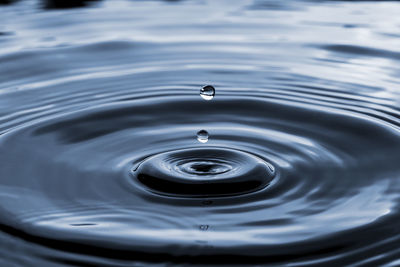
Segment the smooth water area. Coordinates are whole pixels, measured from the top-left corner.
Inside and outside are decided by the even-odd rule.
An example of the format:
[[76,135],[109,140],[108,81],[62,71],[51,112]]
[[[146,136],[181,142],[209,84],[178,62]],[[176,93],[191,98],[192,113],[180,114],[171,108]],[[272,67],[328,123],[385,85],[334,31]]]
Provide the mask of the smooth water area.
[[62,8],[54,1],[21,0],[0,6],[0,266],[166,266],[209,265],[344,266],[398,266],[400,262],[400,163],[400,1],[316,1],[300,0],[278,1],[259,0],[249,1],[198,0],[178,1],[91,1],[76,8]]

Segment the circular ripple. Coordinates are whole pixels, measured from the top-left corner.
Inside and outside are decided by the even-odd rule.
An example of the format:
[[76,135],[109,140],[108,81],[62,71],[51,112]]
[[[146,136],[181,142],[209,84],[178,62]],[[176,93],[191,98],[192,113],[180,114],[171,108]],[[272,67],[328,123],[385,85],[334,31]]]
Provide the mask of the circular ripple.
[[[23,1],[0,11],[4,19],[0,30],[14,33],[1,36],[0,66],[0,266],[65,266],[143,266],[169,263],[173,265],[224,265],[353,266],[399,266],[400,248],[400,169],[399,165],[400,137],[398,26],[398,3],[362,5],[351,1],[327,4],[323,1],[285,1],[275,4],[261,0],[249,5],[248,1],[230,1],[228,8],[210,3],[217,1],[184,1],[180,4],[167,5],[159,1],[120,1],[116,4],[97,5],[95,10],[44,12],[35,12],[36,1]],[[203,185],[241,178],[240,171],[250,180],[258,177],[267,186],[251,187],[250,193],[236,186],[233,195],[230,181],[217,194]],[[144,171],[166,181],[196,188],[191,195],[175,186],[158,188],[139,180],[137,174]],[[206,83],[214,84],[217,91],[212,90],[198,91]],[[205,151],[222,151],[223,156],[204,156]],[[276,169],[275,177],[265,166],[269,161]],[[258,167],[257,175],[248,175]]]
[[158,193],[165,194],[198,197],[235,195],[247,193],[262,189],[271,181],[275,173],[273,166],[250,154],[236,150],[216,148],[198,148],[196,149],[187,149],[163,153],[146,159],[133,173],[137,179],[149,188]]
[[[400,169],[395,155],[400,150],[399,130],[380,119],[350,111],[276,100],[266,97],[223,96],[208,103],[207,109],[197,97],[172,97],[153,97],[123,101],[42,119],[3,134],[0,139],[0,171],[2,195],[0,193],[1,223],[12,228],[11,234],[26,237],[26,233],[40,238],[39,242],[64,250],[66,240],[74,240],[73,246],[90,253],[94,251],[126,258],[148,255],[151,261],[154,254],[163,255],[165,261],[181,261],[175,256],[195,255],[193,261],[213,262],[214,257],[233,253],[232,262],[251,256],[254,261],[266,262],[285,250],[296,260],[297,255],[319,255],[322,241],[325,250],[344,246],[350,251],[349,243],[363,238],[365,232],[371,232],[368,246],[381,246],[393,233],[385,228],[396,224],[397,211]],[[193,136],[198,129],[206,129],[213,134],[206,147]],[[170,255],[170,247],[179,247],[179,254]],[[206,110],[209,116],[197,116],[201,110]],[[332,249],[332,255],[342,254]]]

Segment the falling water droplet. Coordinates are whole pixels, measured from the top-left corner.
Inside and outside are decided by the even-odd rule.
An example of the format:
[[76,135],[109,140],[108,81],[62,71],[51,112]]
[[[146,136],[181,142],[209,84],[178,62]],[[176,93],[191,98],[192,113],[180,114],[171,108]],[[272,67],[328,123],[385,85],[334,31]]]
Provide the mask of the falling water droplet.
[[202,143],[206,143],[208,140],[209,136],[208,132],[204,130],[200,130],[197,134],[197,140]]
[[210,85],[205,85],[207,86],[203,86],[200,90],[200,95],[203,99],[208,100],[212,100],[214,98],[215,94],[215,89],[214,87]]

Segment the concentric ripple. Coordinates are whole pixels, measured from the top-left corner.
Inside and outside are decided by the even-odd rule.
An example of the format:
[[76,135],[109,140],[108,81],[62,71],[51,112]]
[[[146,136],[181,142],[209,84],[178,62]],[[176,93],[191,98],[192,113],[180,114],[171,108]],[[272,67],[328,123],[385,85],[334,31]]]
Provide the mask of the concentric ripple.
[[[377,119],[347,111],[293,103],[286,103],[261,97],[222,97],[206,107],[216,122],[210,123],[208,118],[195,115],[205,105],[195,97],[153,97],[143,100],[128,100],[41,120],[4,134],[1,139],[1,150],[9,152],[0,155],[2,186],[8,193],[2,195],[2,207],[8,215],[3,218],[8,226],[23,225],[28,232],[46,239],[55,239],[63,245],[65,240],[106,249],[110,243],[126,258],[125,251],[162,254],[169,253],[169,246],[180,246],[180,257],[187,255],[210,255],[205,258],[234,253],[236,258],[253,255],[255,261],[262,261],[278,252],[276,248],[270,251],[270,246],[282,246],[288,250],[303,254],[310,245],[312,253],[323,237],[329,246],[334,242],[339,244],[364,235],[356,233],[368,225],[376,225],[396,208],[399,169],[396,159],[385,156],[395,154],[400,148],[398,130]],[[213,135],[206,147],[192,136],[198,126],[206,123]],[[347,231],[357,231],[345,238],[330,240],[333,234],[336,238]],[[305,247],[301,249],[292,245],[300,242]],[[255,247],[251,252],[245,249],[249,244]],[[185,120],[178,114],[184,114],[191,121]],[[15,201],[15,196],[24,196],[20,201]]]
[[[399,153],[400,149],[399,69],[398,2],[381,3],[352,1],[289,1],[274,5],[269,1],[231,1],[221,6],[221,1],[186,1],[173,3],[150,1],[100,1],[92,7],[73,10],[37,10],[32,1],[19,1],[0,9],[5,20],[0,29],[0,48],[0,266],[80,266],[231,265],[343,266],[347,265],[396,266],[400,257],[399,201],[400,179]],[[199,97],[199,88],[211,83],[218,92],[207,90],[208,102]]]
[[221,196],[243,194],[261,189],[268,185],[275,173],[273,166],[249,154],[234,150],[214,148],[202,148],[200,149],[188,149],[168,152],[151,157],[145,160],[134,172],[138,180],[150,188],[156,190],[157,192],[175,195],[202,197],[212,196],[216,197]]

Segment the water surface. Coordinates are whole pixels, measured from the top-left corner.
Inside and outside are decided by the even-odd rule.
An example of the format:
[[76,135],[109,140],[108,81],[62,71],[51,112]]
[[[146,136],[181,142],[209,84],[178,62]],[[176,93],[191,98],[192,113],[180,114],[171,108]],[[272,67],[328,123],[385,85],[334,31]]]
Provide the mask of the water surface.
[[[78,8],[66,8],[53,1],[20,0],[0,7],[0,266],[78,266],[247,265],[334,266],[351,265],[396,266],[400,264],[399,190],[400,186],[400,89],[400,3],[395,1],[106,1],[73,2]],[[205,101],[199,94],[205,84],[216,87],[211,101]]]

